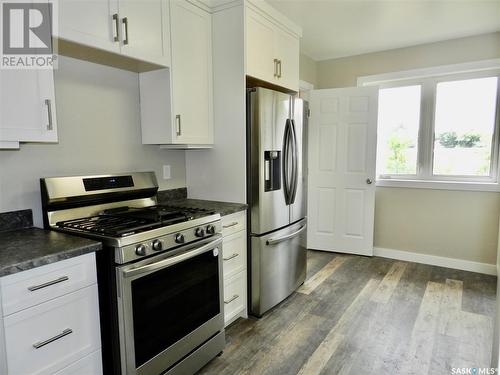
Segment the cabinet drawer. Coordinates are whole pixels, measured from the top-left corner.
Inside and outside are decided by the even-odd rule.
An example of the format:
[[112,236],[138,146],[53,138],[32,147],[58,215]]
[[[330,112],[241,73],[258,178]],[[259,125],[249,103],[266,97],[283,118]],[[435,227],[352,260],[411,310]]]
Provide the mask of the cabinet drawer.
[[225,279],[234,275],[239,272],[243,271],[246,267],[246,239],[246,230],[244,230],[223,238],[223,274]]
[[96,283],[96,273],[95,254],[91,253],[85,255],[73,258],[47,265],[41,267],[0,278],[0,286],[2,290],[2,304],[4,317],[21,310],[47,301]]
[[246,305],[246,273],[247,272],[243,271],[227,281],[224,286],[224,309],[225,322],[229,321],[242,311]]
[[9,375],[42,374],[51,374],[64,368],[100,348],[100,340],[99,317],[97,284],[8,316],[4,320],[8,370]]
[[229,235],[246,229],[246,211],[243,211],[222,217],[222,224],[223,228],[222,233],[224,237]]
[[102,366],[101,351],[99,350],[81,359],[60,371],[56,372],[54,375],[102,375]]

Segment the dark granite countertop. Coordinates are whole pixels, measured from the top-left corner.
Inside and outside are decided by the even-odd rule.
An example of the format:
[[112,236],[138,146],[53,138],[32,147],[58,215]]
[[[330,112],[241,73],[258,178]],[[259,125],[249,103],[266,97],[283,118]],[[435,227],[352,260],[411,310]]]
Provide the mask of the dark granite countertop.
[[158,203],[178,207],[199,208],[211,210],[221,214],[222,217],[234,213],[246,210],[248,206],[246,204],[226,202],[195,199],[187,199],[187,188],[178,188],[158,192]]
[[31,209],[4,213],[0,213],[0,277],[27,270],[73,257],[97,251],[102,249],[102,243],[80,237],[65,234],[33,227],[32,214]]
[[171,206],[199,208],[211,210],[218,212],[222,216],[230,215],[230,214],[246,210],[248,205],[237,203],[223,202],[213,201],[194,199],[181,199],[165,202]]
[[0,277],[34,268],[66,259],[93,252],[102,249],[102,243],[80,237],[68,235],[52,231],[35,228],[27,228],[23,229],[0,232]]

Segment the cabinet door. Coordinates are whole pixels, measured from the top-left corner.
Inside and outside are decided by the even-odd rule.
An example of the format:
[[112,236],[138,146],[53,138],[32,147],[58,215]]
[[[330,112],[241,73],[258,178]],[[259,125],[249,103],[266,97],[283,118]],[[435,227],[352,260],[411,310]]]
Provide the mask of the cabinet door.
[[278,28],[274,32],[274,46],[275,54],[279,60],[277,84],[292,90],[299,91],[299,39],[288,33]]
[[211,40],[211,19],[209,14],[188,2],[181,0],[171,0],[172,63],[173,117],[174,124],[173,131],[173,143],[182,144],[213,144],[212,63]]
[[89,46],[113,52],[120,52],[120,44],[118,36],[119,29],[118,8],[118,0],[61,0],[58,2],[59,10],[59,37],[63,39]]
[[120,0],[119,5],[120,21],[121,43],[121,52],[126,55],[141,60],[166,66],[170,66],[169,6],[166,0]]
[[252,10],[247,8],[246,13],[246,74],[253,77],[269,82],[276,83],[276,68],[275,61],[276,57],[273,50],[274,32],[274,26],[263,17]]
[[0,141],[57,142],[57,126],[55,100],[53,70],[0,70]]

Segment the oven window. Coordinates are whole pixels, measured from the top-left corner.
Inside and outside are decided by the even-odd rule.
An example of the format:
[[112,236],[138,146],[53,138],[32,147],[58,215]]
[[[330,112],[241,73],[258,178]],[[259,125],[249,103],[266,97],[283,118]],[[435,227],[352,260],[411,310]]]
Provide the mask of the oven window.
[[201,325],[220,313],[218,258],[210,251],[135,280],[132,283],[133,316],[134,328],[136,367],[140,366]]

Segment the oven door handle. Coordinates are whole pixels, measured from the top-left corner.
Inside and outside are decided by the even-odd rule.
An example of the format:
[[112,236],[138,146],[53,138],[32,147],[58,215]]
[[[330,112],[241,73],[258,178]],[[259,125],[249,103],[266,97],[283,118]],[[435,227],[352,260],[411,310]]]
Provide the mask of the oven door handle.
[[[185,251],[175,256],[169,256],[166,252],[163,257],[159,258],[158,256],[151,259],[148,263],[144,264],[138,263],[140,264],[129,266],[133,268],[128,268],[121,271],[123,278],[129,278],[141,274],[148,273],[162,269],[202,254],[211,250],[222,244],[222,236],[218,235],[215,240],[211,238],[209,242],[198,242],[186,248]],[[218,254],[214,254],[214,256],[218,256]]]

